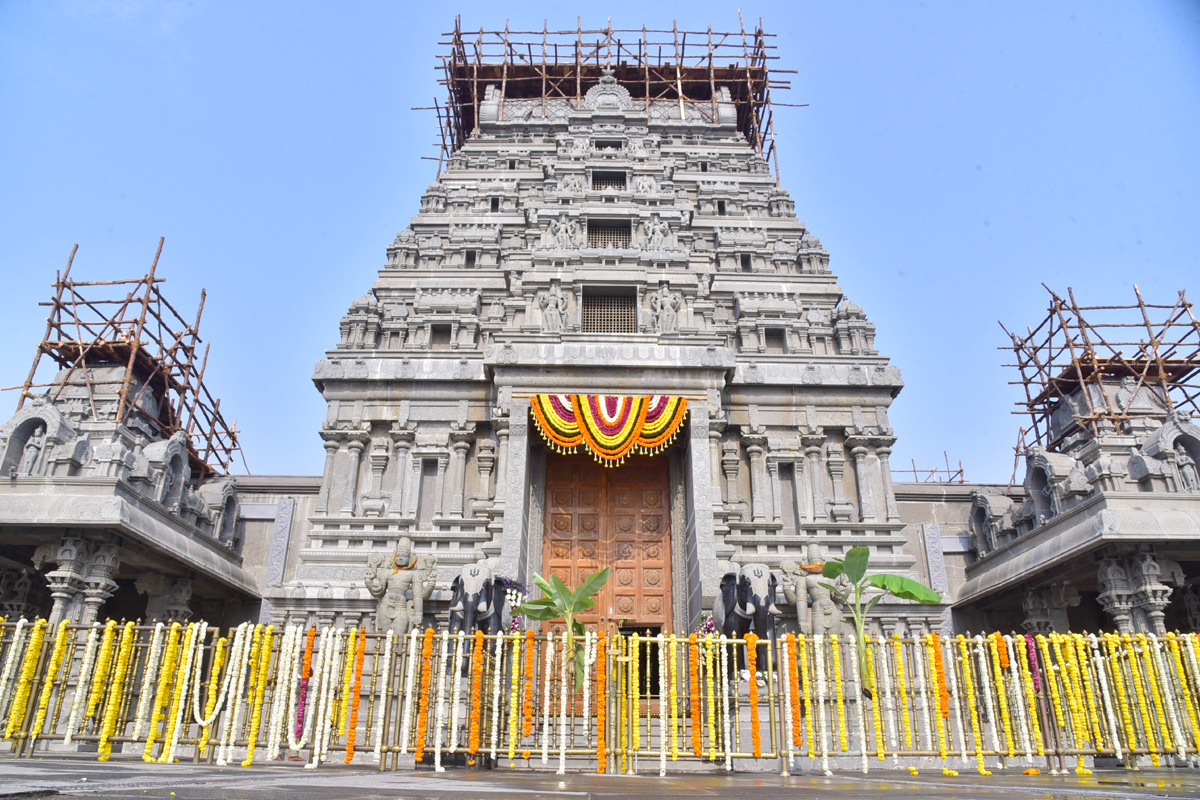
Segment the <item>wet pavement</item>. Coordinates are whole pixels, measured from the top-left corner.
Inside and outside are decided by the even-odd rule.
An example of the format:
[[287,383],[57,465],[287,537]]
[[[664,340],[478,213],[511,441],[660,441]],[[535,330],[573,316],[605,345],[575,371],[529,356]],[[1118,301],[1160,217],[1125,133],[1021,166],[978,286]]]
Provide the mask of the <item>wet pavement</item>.
[[766,800],[818,797],[836,800],[896,795],[941,800],[1140,800],[1152,798],[1200,800],[1200,769],[1097,770],[1093,776],[1051,775],[1026,776],[1015,770],[987,777],[965,772],[953,778],[930,769],[915,777],[906,771],[874,771],[869,775],[836,772],[832,777],[803,773],[789,777],[765,774],[690,773],[675,775],[603,776],[591,774],[558,775],[534,772],[449,770],[443,774],[425,770],[381,773],[371,768],[327,765],[314,772],[296,764],[256,765],[251,769],[184,764],[158,765],[125,758],[105,764],[77,758],[0,759],[0,798],[39,797],[159,798],[166,800],[425,800],[512,799],[541,800],[700,797],[724,797]]

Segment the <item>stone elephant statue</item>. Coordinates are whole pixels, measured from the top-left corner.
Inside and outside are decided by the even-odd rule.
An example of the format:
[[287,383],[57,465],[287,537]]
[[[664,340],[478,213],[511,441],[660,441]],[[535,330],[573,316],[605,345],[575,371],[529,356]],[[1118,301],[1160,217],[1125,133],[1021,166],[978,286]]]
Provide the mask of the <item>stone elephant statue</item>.
[[[720,584],[720,592],[713,604],[713,618],[718,631],[731,638],[742,638],[751,630],[761,639],[771,642],[775,640],[775,618],[783,613],[776,606],[777,578],[766,565],[754,563],[741,566],[731,563],[731,570],[724,575]],[[739,651],[737,668],[745,667],[744,653]],[[765,667],[765,663],[760,656],[759,663]]]
[[452,635],[461,630],[471,633],[478,629],[489,635],[502,631],[505,600],[504,584],[494,574],[485,561],[465,566],[451,584],[451,603],[449,611],[449,630]]

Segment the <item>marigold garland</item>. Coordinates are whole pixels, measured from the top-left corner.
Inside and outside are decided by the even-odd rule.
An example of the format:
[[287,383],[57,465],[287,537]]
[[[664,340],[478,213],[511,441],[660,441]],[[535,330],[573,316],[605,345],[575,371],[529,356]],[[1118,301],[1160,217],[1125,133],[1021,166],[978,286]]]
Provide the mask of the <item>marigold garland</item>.
[[711,633],[704,636],[705,650],[705,663],[706,697],[708,706],[707,727],[709,742],[709,761],[715,761],[717,752],[716,723],[716,705],[714,665],[714,638]]
[[[23,650],[28,622],[25,618],[20,618],[17,623],[10,641],[3,669],[0,673],[0,721],[4,720],[11,696],[10,689],[11,683],[17,672],[17,667]],[[89,636],[89,647],[88,652],[94,656],[94,647],[96,640],[95,625]],[[81,669],[79,681],[85,681],[91,666],[87,669]],[[90,663],[85,652],[84,663],[86,667]],[[77,689],[75,701],[79,696],[83,689]],[[76,703],[73,699],[72,712],[73,717]],[[67,736],[69,740],[72,730],[68,730]],[[77,721],[75,727],[79,726]]]
[[998,631],[987,638],[995,678],[996,692],[1000,719],[1003,727],[1004,739],[1008,757],[1016,757],[1016,743],[1012,728],[1012,720],[1009,712],[1006,686],[1003,671],[1007,666],[1007,653],[1001,646],[1003,642],[1002,636]]
[[1126,690],[1126,684],[1120,658],[1120,652],[1121,640],[1117,635],[1106,632],[1103,636],[1113,674],[1113,683],[1118,699],[1118,705],[1126,739],[1126,749],[1135,749],[1138,745],[1133,719]]
[[[953,771],[948,767],[948,749],[950,734],[948,728],[949,720],[943,718],[940,712],[940,700],[939,707],[932,715],[937,741],[939,758],[942,763],[943,774],[948,774]],[[929,665],[929,681],[932,693],[936,694],[940,692],[940,688],[937,671],[936,634],[927,634],[924,638],[924,644],[925,658]],[[914,636],[914,646],[921,646],[920,638]],[[919,658],[919,654],[914,653],[914,659]]]
[[365,628],[359,630],[354,665],[353,680],[350,690],[350,702],[349,719],[347,726],[346,754],[344,763],[348,764],[352,761],[355,751],[359,710],[361,698],[361,687],[366,645],[366,637]]
[[[797,638],[797,650],[804,707],[804,729],[808,745],[807,754],[810,759],[815,758],[815,724],[812,697],[812,689],[808,657],[808,648],[806,638],[802,633]],[[803,746],[803,741],[799,744]]]
[[[511,675],[511,686],[508,706],[509,710],[508,730],[509,734],[508,757],[510,761],[510,768],[515,766],[514,760],[516,756],[517,744],[520,734],[518,726],[518,717],[519,709],[518,702],[521,676],[519,666],[521,662],[520,658],[521,638],[519,632],[513,632],[512,636]],[[549,669],[547,669],[546,677],[547,693],[546,707],[549,708]],[[543,763],[546,763],[546,744],[544,735],[543,746]],[[547,647],[548,652],[552,649],[548,642]]]
[[317,632],[315,627],[310,627],[307,634],[298,693],[296,716],[294,724],[296,738],[302,737],[309,681],[312,675],[312,661],[314,641]]
[[[1166,635],[1173,662],[1175,666],[1178,683],[1183,696],[1183,703],[1194,743],[1200,744],[1200,723],[1198,723],[1196,709],[1186,673],[1178,639],[1175,633],[1171,632]],[[1104,676],[1100,672],[1100,678],[1103,688]],[[1092,641],[1093,648],[1096,648],[1094,635]]]
[[846,713],[844,691],[844,681],[841,662],[839,634],[830,634],[831,665],[835,694],[838,740],[841,751],[845,752],[849,751],[848,727]]
[[597,644],[597,654],[598,660],[596,681],[597,707],[596,715],[597,721],[597,774],[605,774],[607,767],[606,719],[607,707],[607,698],[606,694],[608,671],[607,635],[600,634]]
[[427,720],[428,722],[429,687],[431,676],[431,667],[434,632],[433,628],[427,628],[424,633],[421,654],[420,690],[416,731],[416,745],[414,751],[415,762],[420,763],[423,759],[425,747]]
[[[789,662],[788,676],[790,692],[792,699],[790,724],[792,736],[793,746],[799,748],[804,747],[804,741],[801,720],[801,697],[799,672],[796,666],[798,660],[806,660],[805,655],[801,655],[800,650],[804,646],[802,634],[798,639],[795,633],[787,633],[787,640],[790,651],[796,653],[797,659]],[[809,699],[805,696],[805,700]]]
[[358,627],[352,627],[347,638],[347,644],[349,648],[342,667],[342,675],[339,687],[340,702],[337,707],[337,736],[346,736],[350,699],[350,688],[353,672],[355,666],[357,649],[359,644]]
[[104,694],[107,684],[108,673],[110,669],[115,639],[116,621],[110,619],[105,626],[95,667],[95,672],[88,698],[84,716],[89,719],[94,715],[97,707]]
[[1139,711],[1152,763],[1155,766],[1159,766],[1160,762],[1158,746],[1153,730],[1147,702],[1147,693],[1142,681],[1141,671],[1133,637],[1125,633],[1122,637],[1125,644],[1127,659]]
[[482,684],[484,660],[484,634],[482,630],[476,630],[474,636],[474,644],[471,667],[471,688],[470,703],[471,711],[468,740],[468,753],[472,755],[477,754],[480,746],[480,722],[482,710]]
[[1149,689],[1158,729],[1162,733],[1163,751],[1168,753],[1175,749],[1172,739],[1170,728],[1164,714],[1165,703],[1160,688],[1148,640],[1144,634],[1137,634],[1136,638],[1144,667],[1144,672]]
[[745,636],[747,655],[747,666],[749,673],[749,696],[751,727],[752,749],[753,757],[757,759],[762,757],[761,740],[761,732],[759,728],[759,710],[758,706],[759,696],[757,677],[757,650],[758,636],[752,632],[748,632]]
[[99,731],[98,752],[98,761],[108,761],[111,754],[112,746],[111,739],[115,732],[125,684],[129,671],[135,638],[134,623],[130,621],[124,625],[118,648],[115,670],[109,686],[104,715]]
[[154,744],[158,735],[158,724],[165,718],[164,707],[167,701],[172,679],[174,674],[180,642],[180,623],[173,622],[168,632],[166,648],[159,670],[158,681],[151,707],[146,742],[143,753],[143,761],[150,763],[155,760],[153,754]]
[[638,751],[640,746],[640,731],[641,727],[640,712],[640,677],[639,673],[640,663],[640,637],[635,631],[630,637],[629,668],[629,698],[632,718],[631,725],[631,746],[634,752]]
[[627,456],[639,453],[652,454],[661,451],[675,438],[687,412],[687,399],[663,396],[573,395],[535,395],[530,398],[530,407],[536,428],[551,447],[561,453],[575,452],[581,444],[603,466],[619,466]]
[[[217,687],[226,658],[226,651],[228,644],[228,638],[220,637],[216,643],[214,653],[213,660],[210,670],[210,679],[207,687],[206,702],[203,715],[205,719],[213,715],[217,702]],[[204,755],[207,751],[209,737],[210,725],[203,725],[199,741],[199,754]]]
[[1044,755],[1044,745],[1040,725],[1040,716],[1037,712],[1036,689],[1033,679],[1033,672],[1031,668],[1029,659],[1031,651],[1028,646],[1028,641],[1023,637],[1018,637],[1019,644],[1015,644],[1015,651],[1020,671],[1026,706],[1028,710],[1027,718],[1031,729],[1031,737],[1036,748],[1036,753],[1039,757]]
[[678,688],[678,673],[677,669],[678,663],[678,638],[673,632],[669,638],[669,701],[671,756],[673,761],[678,761],[679,749]]
[[693,752],[697,758],[702,757],[700,684],[699,671],[699,645],[697,635],[693,632],[688,639],[689,675],[689,693],[691,724],[691,740]]
[[[874,728],[877,760],[886,761],[883,723],[880,706],[880,693],[876,674],[875,661],[876,652],[874,646],[868,645],[867,674],[871,696],[872,718]],[[883,656],[886,660],[886,649]]]
[[50,658],[43,679],[43,684],[35,714],[35,719],[31,729],[30,740],[35,741],[44,724],[48,706],[59,671],[62,664],[67,643],[69,623],[66,619],[60,622],[56,632]]
[[533,732],[533,716],[534,676],[536,661],[536,647],[534,643],[534,631],[531,629],[526,631],[526,644],[524,664],[525,671],[524,680],[522,737],[530,737]]
[[939,710],[942,718],[948,720],[950,712],[949,697],[949,690],[947,685],[944,658],[939,635],[935,633],[930,633],[935,660],[937,687],[939,702]]
[[905,747],[910,750],[913,746],[913,736],[904,662],[905,660],[902,641],[899,634],[893,634],[893,650],[896,675],[897,696],[901,711],[900,713]]
[[986,769],[983,748],[982,732],[975,700],[975,694],[968,640],[962,634],[955,637],[960,651],[961,665],[966,701],[971,727],[978,769],[980,774],[986,776],[991,775],[990,771]]
[[18,730],[24,719],[32,687],[31,682],[36,672],[36,668],[40,659],[47,621],[39,618],[35,623],[25,650],[15,694],[9,712],[5,738],[9,739]]
[[187,693],[192,682],[190,679],[193,660],[198,638],[202,639],[207,627],[206,623],[189,623],[185,650],[182,654],[176,678],[172,702],[169,709],[164,735],[163,748],[158,760],[161,763],[172,763],[182,728],[181,724],[186,706]]

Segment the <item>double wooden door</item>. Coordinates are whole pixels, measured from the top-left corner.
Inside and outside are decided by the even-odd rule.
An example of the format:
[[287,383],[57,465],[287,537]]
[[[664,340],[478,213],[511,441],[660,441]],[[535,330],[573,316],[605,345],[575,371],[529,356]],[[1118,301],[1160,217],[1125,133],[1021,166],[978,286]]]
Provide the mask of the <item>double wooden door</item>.
[[668,463],[664,456],[628,458],[620,467],[605,468],[587,456],[548,454],[547,459],[543,575],[556,576],[575,589],[588,574],[610,566],[613,575],[597,596],[595,608],[581,619],[593,626],[603,618],[624,628],[654,628],[667,633],[671,628],[671,562]]

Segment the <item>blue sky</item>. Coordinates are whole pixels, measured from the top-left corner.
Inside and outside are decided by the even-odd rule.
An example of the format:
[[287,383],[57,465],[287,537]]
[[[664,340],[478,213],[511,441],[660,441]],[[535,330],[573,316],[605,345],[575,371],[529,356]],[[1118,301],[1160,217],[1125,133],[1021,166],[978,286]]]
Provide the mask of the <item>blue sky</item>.
[[[386,246],[416,211],[421,190],[434,179],[435,123],[430,113],[410,110],[440,95],[434,70],[437,41],[458,12],[469,27],[563,27],[613,26],[737,29],[737,7],[729,4],[613,2],[563,11],[563,3],[422,5],[374,2],[7,2],[0,3],[0,296],[0,385],[22,381],[43,328],[49,284],[77,241],[76,278],[104,279],[140,275],[149,267],[159,235],[167,239],[159,270],[172,303],[192,309],[202,286],[209,291],[202,332],[212,346],[207,382],[239,429],[254,473],[318,474],[324,457],[317,434],[325,406],[310,380],[313,365],[336,340],[338,319],[376,276]],[[997,319],[1019,329],[1040,319],[1048,300],[1042,282],[1061,292],[1071,285],[1082,302],[1127,302],[1135,282],[1149,298],[1171,301],[1180,288],[1200,288],[1200,3],[1150,2],[768,3],[741,11],[777,35],[779,66],[799,71],[779,100],[809,106],[775,110],[782,183],[796,199],[797,212],[830,251],[841,285],[878,326],[877,346],[903,370],[907,386],[893,405],[897,465],[940,465],[945,450],[972,480],[1007,482],[1018,428]],[[15,392],[0,395],[0,419],[15,407]]]

